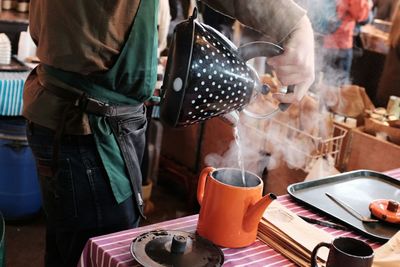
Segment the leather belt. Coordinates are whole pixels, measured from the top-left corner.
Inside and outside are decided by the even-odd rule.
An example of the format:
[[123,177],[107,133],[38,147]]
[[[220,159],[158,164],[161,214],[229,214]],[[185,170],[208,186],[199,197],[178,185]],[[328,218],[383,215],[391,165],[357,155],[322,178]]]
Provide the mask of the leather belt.
[[117,116],[122,116],[136,113],[143,108],[143,104],[129,105],[112,105],[90,97],[84,92],[80,90],[73,88],[65,88],[58,86],[52,84],[44,80],[39,79],[40,83],[44,89],[49,91],[53,94],[57,96],[71,101],[74,107],[78,107],[81,111],[92,114],[100,116],[112,117]]
[[137,113],[141,109],[143,108],[143,104],[132,105],[126,106],[122,106],[110,105],[101,101],[88,97],[84,92],[75,102],[74,105],[83,111],[92,114],[100,116],[111,117],[128,115]]

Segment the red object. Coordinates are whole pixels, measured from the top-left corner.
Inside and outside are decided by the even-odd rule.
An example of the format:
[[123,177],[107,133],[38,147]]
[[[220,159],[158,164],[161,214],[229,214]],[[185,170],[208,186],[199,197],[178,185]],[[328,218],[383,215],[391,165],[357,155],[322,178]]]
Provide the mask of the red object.
[[368,13],[370,8],[367,0],[342,0],[338,2],[337,10],[338,16],[343,20],[338,30],[331,34],[326,36],[324,40],[324,47],[332,49],[349,49],[353,47],[353,34],[356,23],[356,21],[362,21],[368,18]]
[[396,201],[392,200],[384,199],[377,199],[379,200],[375,200],[370,203],[369,208],[372,214],[379,219],[387,222],[392,223],[400,224],[400,206],[399,208],[400,203]]

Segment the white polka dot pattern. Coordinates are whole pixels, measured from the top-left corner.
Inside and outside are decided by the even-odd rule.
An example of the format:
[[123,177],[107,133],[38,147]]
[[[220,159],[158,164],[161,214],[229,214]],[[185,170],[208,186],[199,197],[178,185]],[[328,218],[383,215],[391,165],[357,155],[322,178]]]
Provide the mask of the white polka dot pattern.
[[188,80],[185,91],[185,97],[180,116],[180,121],[186,124],[192,124],[239,109],[249,102],[255,82],[253,71],[239,57],[236,51],[236,47],[220,36],[221,35],[209,26],[196,23],[195,35],[191,66],[189,71]]

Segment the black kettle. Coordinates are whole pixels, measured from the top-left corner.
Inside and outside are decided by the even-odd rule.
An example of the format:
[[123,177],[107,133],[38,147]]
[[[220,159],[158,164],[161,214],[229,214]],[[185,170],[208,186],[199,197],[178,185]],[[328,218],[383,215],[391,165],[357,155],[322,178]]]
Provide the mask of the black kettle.
[[[278,111],[285,111],[290,104],[281,103],[276,110],[267,114],[256,114],[243,108],[250,102],[255,89],[267,94],[269,92],[260,82],[257,72],[250,66],[246,64],[247,60],[257,57],[271,57],[283,53],[283,47],[267,42],[254,42],[246,44],[238,48],[225,36],[213,28],[196,20],[198,10],[195,8],[193,14],[189,19],[178,24],[175,28],[169,51],[167,64],[162,87],[162,93],[160,119],[169,126],[175,127],[186,126],[215,117],[241,110],[247,115],[255,118],[264,119]],[[288,86],[287,92],[293,92],[293,86]]]

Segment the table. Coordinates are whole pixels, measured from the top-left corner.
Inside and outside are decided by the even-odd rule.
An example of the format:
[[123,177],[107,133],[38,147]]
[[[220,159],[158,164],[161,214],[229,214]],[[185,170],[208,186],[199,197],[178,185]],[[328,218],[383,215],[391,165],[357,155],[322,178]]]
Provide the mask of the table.
[[[141,233],[157,229],[179,230],[184,231],[194,232],[197,224],[198,215],[194,215],[176,219],[134,229],[118,232],[89,239],[82,253],[78,267],[94,266],[133,267],[140,266],[132,257],[130,251],[130,245],[132,240]],[[240,266],[275,266],[279,267],[284,266],[295,266],[295,264],[276,251],[271,248],[266,244],[257,239],[255,243],[245,248],[236,249],[222,248],[225,259],[223,267]],[[314,211],[296,202],[287,195],[283,195],[278,198],[279,202],[296,214],[319,219],[329,220],[327,217],[319,215]],[[371,245],[374,249],[379,247],[382,243],[373,241],[358,234],[352,231],[337,230],[315,225],[317,227],[326,231],[336,237],[343,236],[355,237],[365,241]],[[400,179],[400,168],[385,173],[393,177]]]
[[30,72],[29,71],[19,72],[0,72],[0,116],[20,116],[22,113],[23,102],[22,99],[24,84],[26,79]]

